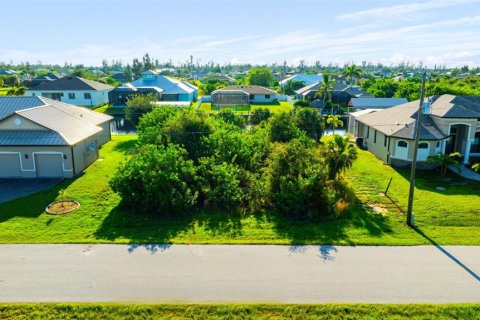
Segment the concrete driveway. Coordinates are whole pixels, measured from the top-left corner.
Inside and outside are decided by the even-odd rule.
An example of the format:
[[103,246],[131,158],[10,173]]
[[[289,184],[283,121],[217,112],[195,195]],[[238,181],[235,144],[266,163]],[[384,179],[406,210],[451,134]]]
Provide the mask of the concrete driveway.
[[0,203],[2,203],[19,198],[42,191],[51,188],[63,180],[59,179],[0,179]]
[[115,301],[144,302],[183,302],[194,303],[217,302],[286,302],[311,303],[330,302],[411,303],[480,302],[480,247],[434,246],[388,247],[297,246],[211,245],[84,245],[66,244],[62,245],[0,245],[0,302],[88,301],[92,302]]

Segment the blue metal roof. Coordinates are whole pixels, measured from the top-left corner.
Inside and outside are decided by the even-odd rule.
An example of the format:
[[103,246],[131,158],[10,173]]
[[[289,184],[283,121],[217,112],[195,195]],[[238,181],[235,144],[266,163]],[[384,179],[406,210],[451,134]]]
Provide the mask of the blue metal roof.
[[57,145],[59,146],[68,145],[61,136],[57,132],[49,131],[1,131],[0,138],[0,145],[5,146],[23,146],[25,145],[32,146],[39,145],[37,146],[52,145]]
[[0,97],[0,120],[4,119],[17,111],[42,106],[46,104],[40,97],[36,96],[18,96],[16,97]]

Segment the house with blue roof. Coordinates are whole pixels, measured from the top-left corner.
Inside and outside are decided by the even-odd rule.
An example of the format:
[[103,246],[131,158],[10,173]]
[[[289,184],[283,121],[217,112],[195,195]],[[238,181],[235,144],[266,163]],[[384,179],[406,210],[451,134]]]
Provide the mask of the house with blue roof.
[[132,96],[139,94],[152,94],[156,96],[159,102],[180,102],[187,103],[195,101],[198,96],[198,88],[188,82],[175,79],[162,75],[155,71],[151,70],[148,70],[142,73],[141,78],[129,83],[127,83],[117,88],[109,93],[109,100],[112,105],[117,106],[125,106],[128,99]]
[[290,81],[296,81],[303,82],[304,86],[307,86],[322,82],[323,80],[323,76],[319,74],[297,74],[280,81],[279,84],[282,88]]

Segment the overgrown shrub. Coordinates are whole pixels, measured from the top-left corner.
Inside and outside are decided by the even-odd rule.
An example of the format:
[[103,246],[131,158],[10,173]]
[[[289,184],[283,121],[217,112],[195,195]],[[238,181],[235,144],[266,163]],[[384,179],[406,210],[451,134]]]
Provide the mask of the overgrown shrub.
[[142,148],[139,153],[130,159],[120,167],[110,183],[112,190],[120,194],[125,203],[135,207],[139,211],[149,211],[164,215],[168,215],[184,211],[194,206],[198,197],[197,184],[195,180],[196,174],[196,170],[192,160],[188,160],[186,150],[176,145],[172,144],[166,147],[162,146],[147,145]]

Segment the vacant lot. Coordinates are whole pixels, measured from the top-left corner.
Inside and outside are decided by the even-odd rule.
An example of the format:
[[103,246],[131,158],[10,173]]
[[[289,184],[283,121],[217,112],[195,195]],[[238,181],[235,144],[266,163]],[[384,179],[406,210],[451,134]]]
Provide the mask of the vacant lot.
[[[239,212],[198,212],[172,218],[147,217],[120,206],[120,199],[110,188],[108,182],[121,162],[130,154],[135,146],[136,135],[113,136],[112,141],[104,145],[100,151],[101,160],[88,167],[82,176],[72,180],[66,180],[56,187],[46,191],[0,205],[0,243],[92,243],[105,242],[128,243],[203,243],[254,244],[314,244],[401,245],[429,244],[433,241],[442,244],[480,245],[480,185],[453,178],[445,181],[432,172],[419,174],[414,207],[418,229],[413,230],[405,226],[405,217],[397,206],[380,194],[385,188],[389,179],[393,178],[389,193],[401,209],[406,208],[408,181],[407,173],[384,165],[368,152],[360,151],[360,157],[347,175],[357,193],[358,202],[351,213],[340,219],[315,222],[291,221],[266,212],[253,215],[244,215]],[[82,204],[78,211],[62,216],[54,216],[44,213],[44,207],[57,198],[60,189],[64,189],[66,196],[77,200]],[[446,187],[445,191],[435,190],[436,185]]]
[[[268,109],[273,113],[287,112],[293,109],[293,106],[289,102],[281,101],[275,104],[252,104],[249,106],[242,106],[234,107],[226,106],[221,108],[222,111],[228,109],[236,112],[240,114],[247,114],[257,109],[263,108]],[[219,111],[214,107],[212,107],[211,103],[202,103],[199,110],[209,113],[215,113]]]
[[282,305],[248,305],[244,304],[232,305],[135,305],[113,304],[0,304],[0,319],[13,319],[17,320],[26,319],[122,319],[229,319],[300,319],[304,320],[313,319],[319,320],[324,319],[407,319],[411,320],[422,319],[475,319],[480,311],[480,305],[476,304],[428,305],[414,304],[392,305],[358,304],[295,305],[290,304]]

